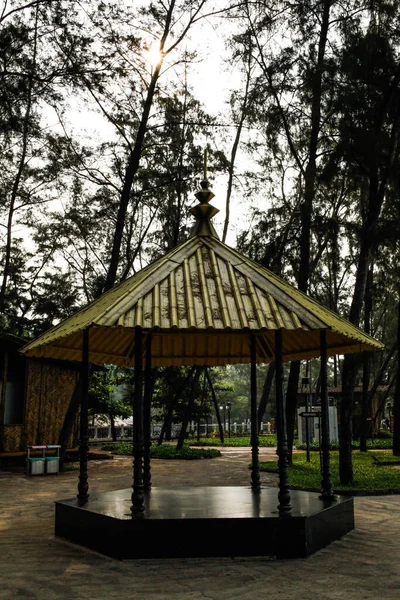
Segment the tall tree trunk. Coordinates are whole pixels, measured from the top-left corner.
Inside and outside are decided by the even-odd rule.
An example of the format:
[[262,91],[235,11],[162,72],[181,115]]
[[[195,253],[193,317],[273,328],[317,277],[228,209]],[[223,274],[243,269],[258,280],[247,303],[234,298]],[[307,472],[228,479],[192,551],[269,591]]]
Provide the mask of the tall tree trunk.
[[113,416],[114,415],[109,415],[110,421],[110,425],[112,441],[115,442],[117,441],[116,429],[115,424],[115,420]]
[[272,385],[274,380],[275,372],[275,362],[271,362],[269,366],[265,379],[262,392],[257,414],[258,426],[258,431],[261,431],[261,426],[262,420],[264,416],[267,404],[270,396]]
[[[359,326],[367,282],[368,272],[372,258],[374,246],[376,242],[378,222],[383,201],[384,193],[383,188],[379,189],[377,173],[370,180],[370,187],[368,197],[368,212],[363,228],[353,297],[349,317],[350,322]],[[339,448],[339,466],[340,480],[342,484],[349,484],[353,482],[352,448],[352,438],[353,434],[352,425],[354,401],[354,390],[359,364],[357,357],[349,354],[344,357],[342,377],[342,393],[340,413]]]
[[286,420],[287,434],[288,456],[288,460],[289,464],[292,464],[293,445],[294,435],[294,429],[296,416],[298,387],[300,371],[300,360],[291,362],[288,382],[286,396]]
[[[308,150],[308,160],[304,175],[305,184],[304,191],[304,200],[300,209],[301,232],[300,237],[300,263],[297,281],[299,290],[306,293],[308,289],[310,269],[311,221],[316,182],[316,161],[321,120],[322,78],[325,67],[325,52],[328,34],[331,0],[324,0],[322,3],[321,28],[319,38],[317,62],[312,77],[311,129]],[[291,464],[292,458],[294,432],[297,404],[297,394],[300,370],[300,361],[291,362],[286,399],[286,418],[288,449],[288,459]]]
[[162,65],[162,59],[154,69],[148,89],[141,119],[134,146],[129,156],[127,166],[125,172],[124,181],[119,204],[116,223],[114,232],[113,243],[109,265],[103,292],[109,290],[115,283],[117,275],[117,270],[120,257],[123,233],[130,196],[134,178],[138,170],[141,156],[144,139],[147,129],[147,125],[154,97],[156,86],[160,73]]
[[225,207],[225,218],[222,239],[222,243],[226,241],[230,218],[230,205],[233,185],[235,161],[242,131],[246,116],[249,92],[251,80],[251,70],[252,52],[248,52],[248,61],[244,96],[241,104],[239,120],[231,153],[228,169],[228,183]]
[[[76,424],[82,391],[82,387],[81,376],[79,376],[72,395],[68,408],[64,417],[64,421],[59,436],[58,443],[61,447],[60,452],[60,462],[62,467],[64,461],[68,442],[73,432],[75,423]],[[89,374],[89,377],[92,372],[92,368]]]
[[[376,148],[371,158],[372,164],[369,164],[369,185],[367,207],[367,214],[363,224],[354,291],[349,318],[350,322],[359,326],[367,281],[368,270],[372,261],[377,242],[378,230],[378,223],[387,189],[390,179],[393,175],[393,168],[399,155],[399,118],[398,103],[396,96],[400,79],[400,70],[398,70],[389,91],[385,97],[381,110],[375,120],[375,139],[379,139],[380,130],[385,119],[391,110],[396,109],[392,120],[387,153],[387,163],[382,166],[378,161],[383,149]],[[354,387],[357,374],[357,363],[353,356],[346,355],[343,362],[342,391],[339,440],[339,471],[341,483],[345,485],[353,482],[353,472],[351,451]],[[395,107],[392,106],[394,97]]]
[[177,449],[178,450],[182,449],[185,440],[187,427],[193,408],[197,392],[197,388],[200,376],[202,369],[201,367],[196,367],[196,371],[193,379],[191,393],[184,416],[180,433],[178,438]]
[[187,24],[183,31],[178,38],[173,41],[169,48],[166,48],[167,37],[171,35],[171,28],[173,24],[173,16],[176,4],[176,0],[170,0],[165,19],[165,23],[159,47],[160,57],[159,61],[155,67],[150,80],[145,99],[138,129],[133,147],[129,155],[124,177],[123,185],[117,215],[110,261],[103,291],[110,289],[116,283],[118,265],[119,261],[128,205],[134,179],[138,170],[145,137],[147,132],[148,122],[157,86],[165,56],[171,52],[184,38],[193,23],[200,18],[199,14],[206,0],[202,0],[197,7],[192,10]]
[[385,404],[393,386],[397,381],[398,372],[397,367],[392,375],[390,373],[389,381],[384,394],[372,419],[372,424],[374,428],[379,417],[381,420],[384,410]]
[[[360,432],[360,451],[367,452],[368,419],[370,411],[369,396],[370,370],[370,352],[363,352],[363,373],[362,392],[361,409]],[[365,333],[370,334],[370,324],[372,308],[372,290],[373,266],[371,266],[368,273],[365,299],[364,322]]]
[[158,441],[158,445],[162,444],[165,435],[168,442],[171,437],[170,431],[171,431],[172,418],[173,412],[180,395],[189,383],[196,368],[195,366],[192,366],[185,379],[183,383],[178,390],[170,402],[167,412],[165,416],[163,425],[160,434]]
[[222,426],[220,413],[215,392],[211,378],[207,367],[206,372],[206,376],[209,384],[216,416],[219,429],[220,440],[223,445],[224,443],[224,431]]
[[8,210],[8,216],[6,228],[6,243],[4,253],[4,259],[3,276],[0,291],[0,311],[4,311],[6,304],[7,285],[10,273],[11,264],[12,242],[12,232],[16,201],[20,190],[21,181],[27,158],[28,144],[32,106],[32,102],[36,62],[37,52],[38,30],[39,4],[36,7],[34,31],[34,41],[32,63],[28,76],[27,104],[23,122],[22,135],[22,146],[16,174],[14,180],[11,192],[10,203]]
[[393,412],[394,418],[393,441],[393,454],[396,456],[400,456],[400,300],[398,306],[398,313],[397,336],[397,374],[395,391],[394,396],[394,401]]

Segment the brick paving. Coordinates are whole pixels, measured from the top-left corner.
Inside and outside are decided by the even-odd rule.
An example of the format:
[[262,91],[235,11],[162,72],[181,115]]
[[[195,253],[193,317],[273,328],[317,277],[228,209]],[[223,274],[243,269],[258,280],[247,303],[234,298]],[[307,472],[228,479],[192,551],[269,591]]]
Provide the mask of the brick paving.
[[[76,495],[77,471],[68,471],[58,476],[27,478],[24,474],[0,471],[0,600],[17,598],[44,600],[72,599],[81,600],[129,599],[146,600],[227,600],[250,599],[321,600],[400,599],[400,496],[361,497],[355,498],[356,516],[356,530],[307,559],[277,561],[267,558],[226,558],[117,561],[53,538],[54,500]],[[194,461],[153,461],[153,484],[158,486],[195,485],[247,485],[249,481],[248,464],[251,456],[247,450],[230,448],[218,459]],[[90,461],[89,468],[91,490],[98,492],[129,487],[131,483],[131,459],[116,458],[112,461]],[[275,475],[262,474],[262,484],[276,485]],[[213,532],[205,530],[204,535],[212,545]],[[169,544],[174,540],[155,539],[154,544]],[[271,454],[271,450],[261,448],[261,456]],[[197,540],[188,540],[188,544],[195,544]]]

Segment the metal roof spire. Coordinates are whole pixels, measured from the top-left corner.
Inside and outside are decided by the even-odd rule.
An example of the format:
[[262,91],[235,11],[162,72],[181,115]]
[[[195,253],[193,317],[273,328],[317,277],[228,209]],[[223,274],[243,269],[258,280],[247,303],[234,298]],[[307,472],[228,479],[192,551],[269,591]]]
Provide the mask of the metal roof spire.
[[220,211],[218,209],[208,203],[214,197],[214,193],[209,188],[209,182],[207,176],[208,147],[206,147],[204,153],[204,177],[200,184],[201,188],[195,195],[200,203],[189,210],[195,216],[196,220],[189,237],[202,236],[210,236],[219,239],[218,235],[215,230],[213,225],[210,220],[214,216]]

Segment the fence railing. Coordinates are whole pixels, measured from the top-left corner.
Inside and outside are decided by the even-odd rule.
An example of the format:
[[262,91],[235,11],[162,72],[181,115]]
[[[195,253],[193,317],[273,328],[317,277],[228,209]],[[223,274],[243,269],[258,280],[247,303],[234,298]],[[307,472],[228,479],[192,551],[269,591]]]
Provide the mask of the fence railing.
[[[112,441],[111,426],[102,424],[100,425],[89,427],[89,437],[90,441]],[[234,422],[230,424],[231,435],[236,436],[241,435],[246,436],[250,435],[251,429],[251,423],[249,421],[240,423]],[[213,437],[219,435],[219,428],[217,423],[206,424],[202,423],[199,427],[200,437]],[[118,441],[127,441],[133,437],[132,425],[120,425],[115,427],[116,435]],[[151,426],[151,437],[154,441],[159,438],[162,427],[162,423],[153,423]],[[260,434],[265,434],[274,433],[274,423],[261,423]],[[188,424],[187,432],[188,438],[197,436],[197,424],[193,421]],[[171,428],[171,438],[176,439],[181,431],[181,424],[174,424]],[[226,422],[224,435],[228,436],[228,424]]]

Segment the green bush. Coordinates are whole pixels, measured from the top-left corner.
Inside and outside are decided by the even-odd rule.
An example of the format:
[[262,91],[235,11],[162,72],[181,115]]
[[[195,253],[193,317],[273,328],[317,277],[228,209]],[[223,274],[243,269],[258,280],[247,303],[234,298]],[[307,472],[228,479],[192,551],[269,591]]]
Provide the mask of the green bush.
[[151,448],[151,458],[172,459],[184,459],[188,460],[197,459],[204,459],[215,458],[221,456],[221,452],[216,449],[191,448],[185,444],[181,450],[179,450],[174,446],[170,445],[153,445]]
[[[250,437],[224,437],[224,444],[221,443],[219,438],[210,437],[208,438],[201,438],[199,441],[195,440],[190,440],[188,443],[192,446],[216,446],[239,447],[249,447],[251,444]],[[276,435],[259,436],[259,447],[276,447],[277,443],[277,439]]]
[[105,444],[100,448],[103,450],[110,451],[118,455],[132,455],[133,450],[132,449],[132,443],[126,442],[112,442],[114,443],[109,443]]
[[[221,456],[221,452],[216,449],[194,449],[186,445],[180,450],[170,444],[165,444],[160,446],[156,445],[151,445],[150,454],[151,458],[172,459],[186,459],[188,460],[213,458]],[[110,451],[117,455],[125,455],[132,456],[133,452],[133,447],[131,443],[125,442],[118,442],[103,446],[102,448]]]

